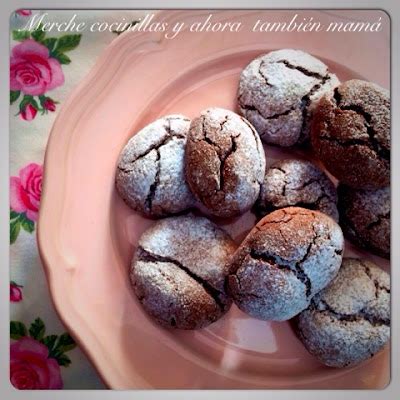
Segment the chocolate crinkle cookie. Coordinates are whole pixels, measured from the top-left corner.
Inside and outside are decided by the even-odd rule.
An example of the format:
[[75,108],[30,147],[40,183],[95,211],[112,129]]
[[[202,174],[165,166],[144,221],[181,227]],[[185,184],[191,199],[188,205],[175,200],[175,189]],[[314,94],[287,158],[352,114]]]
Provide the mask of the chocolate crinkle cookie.
[[205,218],[188,215],[160,220],[142,235],[132,262],[130,277],[135,294],[145,310],[157,321],[164,326],[172,327],[180,329],[195,329],[205,327],[218,319],[230,309],[231,301],[224,291],[224,282],[228,273],[227,260],[235,250],[236,246],[228,234]]
[[255,206],[255,211],[258,216],[262,217],[271,212],[277,209],[291,206],[295,206],[320,211],[330,216],[337,222],[339,218],[337,207],[337,198],[336,189],[334,185],[323,171],[309,161],[290,159],[285,159],[273,163],[266,172],[263,184],[262,184],[259,198]]
[[159,119],[148,125],[133,136],[128,142],[121,153],[116,172],[116,186],[120,195],[130,207],[146,216],[155,217],[160,217],[178,213],[191,207],[195,201],[185,181],[184,174],[184,156],[188,130],[190,125],[190,120],[180,115],[170,115]]
[[310,353],[320,360],[323,364],[333,367],[345,367],[354,365],[371,357],[383,348],[390,338],[390,280],[389,275],[374,264],[365,260],[348,258],[343,260],[343,262],[338,274],[332,283],[314,297],[308,309],[299,314],[295,321],[298,335]]
[[282,146],[291,146],[304,142],[309,138],[311,117],[316,104],[322,95],[333,90],[339,83],[336,75],[330,73],[327,66],[316,58],[300,50],[284,49],[283,50],[273,51],[254,60],[242,71],[238,91],[238,102],[240,113],[252,123],[260,135],[263,141],[270,144]]
[[359,246],[376,254],[386,258],[390,258],[390,187],[374,190],[356,190],[344,185],[339,185],[338,190],[339,201],[338,204],[340,216],[340,224],[345,235],[353,242]]
[[186,179],[192,191],[198,199],[213,215],[221,217],[230,217],[239,215],[250,209],[257,199],[265,172],[265,154],[259,137],[253,126],[243,118],[231,111],[219,108],[209,108],[201,113],[200,117],[193,119],[190,128],[186,150],[185,163]]
[[280,321],[289,319],[308,307],[313,296],[326,286],[336,275],[341,265],[344,242],[342,232],[338,224],[326,215],[316,211],[295,207],[290,207],[275,211],[263,218],[248,235],[232,258],[229,275],[227,279],[228,292],[232,296],[235,303],[241,310],[259,319]]
[[325,96],[320,100],[314,114],[312,129],[312,145],[317,155],[327,168],[338,180],[347,185],[359,189],[376,189],[390,185],[390,100],[388,92],[374,83],[358,80],[351,80],[342,84],[334,90],[334,94]]

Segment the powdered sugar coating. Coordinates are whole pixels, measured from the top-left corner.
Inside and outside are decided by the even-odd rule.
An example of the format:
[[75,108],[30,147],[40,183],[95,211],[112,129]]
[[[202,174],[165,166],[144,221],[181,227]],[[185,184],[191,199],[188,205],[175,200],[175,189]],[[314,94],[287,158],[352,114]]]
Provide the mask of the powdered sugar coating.
[[308,350],[324,364],[334,367],[342,367],[351,366],[369,358],[381,350],[390,337],[390,280],[389,275],[374,264],[366,260],[346,258],[343,262],[338,274],[332,283],[314,297],[309,308],[301,313],[296,319],[297,329],[300,338]]
[[339,200],[340,223],[346,236],[357,245],[385,258],[390,258],[390,187],[374,190],[357,190],[340,184],[338,188]]
[[132,137],[122,151],[119,161],[116,176],[116,186],[119,193],[129,206],[147,216],[158,217],[178,213],[191,207],[194,203],[194,199],[185,181],[184,174],[184,157],[187,135],[190,124],[190,120],[181,115],[170,115],[159,119],[148,125]]
[[266,172],[263,184],[262,184],[259,198],[255,206],[257,214],[261,217],[276,209],[292,206],[302,207],[323,212],[331,217],[337,222],[339,218],[337,207],[337,199],[336,188],[324,172],[311,162],[302,160],[290,159],[285,159],[273,163]]
[[253,124],[264,142],[281,146],[291,146],[309,139],[310,132],[310,123],[313,111],[318,101],[323,94],[330,92],[340,83],[337,77],[328,71],[328,67],[318,59],[300,50],[282,49],[261,56],[252,61],[241,73],[238,92],[238,102],[240,113]]
[[230,307],[231,301],[225,293],[224,284],[228,271],[227,260],[237,248],[229,235],[206,218],[188,215],[160,220],[143,234],[140,240],[132,262],[130,278],[136,295],[147,312],[162,324],[182,329],[195,329],[204,327],[220,318]]
[[258,134],[248,121],[231,111],[219,108],[210,108],[201,112],[200,117],[194,119],[191,123],[186,151],[185,162],[186,179],[192,191],[198,199],[212,214],[222,217],[229,217],[241,214],[250,209],[258,197],[260,188],[265,171],[265,154]]
[[309,306],[312,297],[327,285],[336,275],[341,263],[344,243],[340,227],[329,217],[319,212],[296,207],[289,207],[272,212],[262,219],[249,234],[233,256],[228,277],[228,290],[237,306],[242,310],[250,315],[260,319],[281,321],[290,319]]

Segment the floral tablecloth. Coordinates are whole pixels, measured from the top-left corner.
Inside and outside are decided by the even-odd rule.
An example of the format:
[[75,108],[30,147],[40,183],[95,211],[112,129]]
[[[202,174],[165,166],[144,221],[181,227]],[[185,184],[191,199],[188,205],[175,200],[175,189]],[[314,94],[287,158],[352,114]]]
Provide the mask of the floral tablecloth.
[[29,22],[45,14],[43,21],[60,22],[69,21],[76,13],[75,22],[85,21],[88,25],[97,22],[135,22],[145,11],[104,11],[18,10],[12,16],[10,22],[10,306],[10,378],[13,385],[20,389],[97,389],[105,388],[96,372],[61,323],[52,305],[45,277],[37,249],[36,232],[40,203],[44,153],[50,130],[56,115],[71,90],[87,73],[105,47],[122,32],[118,31],[91,32],[87,31],[80,33],[36,30],[30,31],[24,29]]

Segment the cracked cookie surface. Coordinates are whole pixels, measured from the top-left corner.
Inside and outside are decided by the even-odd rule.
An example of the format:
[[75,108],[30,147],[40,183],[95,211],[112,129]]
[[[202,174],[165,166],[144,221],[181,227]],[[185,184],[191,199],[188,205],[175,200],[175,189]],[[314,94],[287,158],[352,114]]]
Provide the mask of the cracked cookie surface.
[[166,216],[178,213],[191,207],[195,201],[185,181],[184,174],[184,156],[188,130],[190,125],[190,120],[182,115],[170,115],[159,119],[148,125],[133,136],[128,142],[121,153],[116,172],[116,186],[120,195],[129,206],[147,216],[154,217]]
[[349,186],[359,189],[376,189],[390,185],[390,100],[388,91],[375,84],[359,80],[351,80],[342,84],[335,89],[333,95],[325,96],[321,99],[316,108],[312,125],[312,135],[311,139],[314,150],[327,169],[340,181]]
[[201,203],[214,215],[221,217],[230,217],[242,214],[251,208],[259,194],[260,188],[265,172],[265,154],[258,134],[248,121],[231,111],[219,108],[209,108],[201,113],[200,117],[193,119],[191,124],[186,148],[185,161],[185,169],[186,179],[192,191]]
[[189,215],[185,216],[173,217],[160,220],[143,234],[139,241],[138,246],[132,261],[130,276],[132,286],[137,297],[146,311],[157,321],[162,325],[182,329],[195,329],[202,328],[217,320],[228,311],[231,301],[225,292],[224,285],[225,279],[228,272],[227,261],[237,247],[227,233],[205,218]]
[[297,207],[288,207],[270,213],[259,222],[248,235],[231,259],[230,270],[227,280],[228,291],[237,306],[243,311],[259,319],[283,321],[289,319],[308,307],[312,297],[326,286],[336,275],[341,263],[344,243],[341,229],[331,218],[320,212]]
[[324,289],[313,298],[309,308],[301,313],[295,320],[298,335],[310,353],[317,357],[323,364],[334,367],[344,367],[354,365],[371,357],[384,347],[390,336],[390,279],[388,274],[372,263],[361,259],[345,258],[335,279]]
[[375,190],[356,190],[344,185],[339,185],[338,189],[340,221],[344,234],[353,242],[359,246],[388,259],[390,258],[390,188],[379,189]]
[[255,212],[260,218],[277,209],[292,206],[300,207],[320,211],[332,217],[337,222],[339,218],[337,207],[337,199],[336,188],[324,172],[311,162],[302,160],[290,159],[285,159],[273,163],[266,172],[259,196],[255,206]]
[[312,114],[316,104],[322,95],[333,90],[339,83],[336,75],[330,73],[327,66],[315,57],[299,50],[283,49],[265,54],[253,60],[241,73],[238,91],[238,104],[240,113],[252,123],[258,132],[262,140],[267,143],[282,146],[291,146],[308,140],[310,135],[310,125]]

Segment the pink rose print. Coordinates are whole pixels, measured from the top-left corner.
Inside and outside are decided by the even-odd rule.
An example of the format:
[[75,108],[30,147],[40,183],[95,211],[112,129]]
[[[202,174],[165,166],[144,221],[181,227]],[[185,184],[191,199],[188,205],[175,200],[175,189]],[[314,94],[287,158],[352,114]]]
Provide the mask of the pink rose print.
[[14,282],[10,282],[10,301],[13,302],[18,302],[22,301],[22,293],[21,288],[24,286],[19,285]]
[[70,335],[65,332],[60,335],[46,335],[46,327],[44,323],[40,318],[36,318],[28,328],[23,322],[17,321],[10,321],[10,337],[13,341],[10,346],[10,380],[14,387],[21,389],[61,389],[63,385],[60,368],[60,366],[67,367],[71,364],[71,360],[66,353],[72,350],[76,347],[76,343]]
[[[62,68],[62,64],[70,64],[71,60],[67,54],[79,45],[81,38],[81,34],[69,34],[56,37],[48,37],[41,24],[34,31],[22,30],[12,30],[12,40],[21,42],[13,47],[11,51],[10,66],[10,104],[15,103],[19,98],[19,112],[16,114],[26,121],[32,121],[37,116],[37,112],[40,111],[41,115],[56,111],[56,101],[46,95],[47,92],[64,84],[64,74]],[[23,12],[30,10],[17,10]]]
[[47,346],[32,338],[28,337],[24,337],[10,345],[10,380],[13,386],[18,389],[62,389],[63,384],[60,372],[60,367],[55,358],[49,358],[49,351]]
[[16,13],[17,14],[21,16],[29,16],[33,13],[32,12],[31,10],[24,9],[20,9],[15,11]]
[[10,177],[10,244],[15,242],[20,232],[21,228],[27,232],[32,233],[35,227],[35,222],[38,218],[39,207],[42,188],[42,166],[35,163],[30,163],[19,171],[19,176],[14,176]]
[[13,48],[11,53],[10,66],[10,89],[13,91],[20,91],[29,95],[41,95],[48,91],[57,87],[64,83],[64,76],[60,62],[56,59],[49,56],[49,49],[45,46],[32,39],[27,39]]
[[32,221],[37,221],[42,185],[42,166],[35,163],[30,163],[19,171],[19,177],[10,177],[10,197],[11,195],[10,204],[12,210],[18,213],[26,213],[27,218]]
[[53,112],[56,110],[56,103],[50,98],[46,98],[43,103],[43,108],[48,111]]
[[23,120],[30,121],[34,119],[37,113],[37,109],[31,104],[28,104],[20,110],[20,115]]

